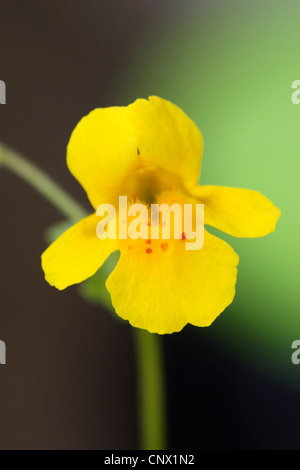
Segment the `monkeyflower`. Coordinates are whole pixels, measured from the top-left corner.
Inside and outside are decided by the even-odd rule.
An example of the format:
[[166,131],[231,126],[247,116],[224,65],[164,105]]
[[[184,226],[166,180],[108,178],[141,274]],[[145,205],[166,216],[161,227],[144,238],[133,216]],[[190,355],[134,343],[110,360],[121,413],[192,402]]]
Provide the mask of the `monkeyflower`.
[[[204,230],[204,244],[200,250],[186,250],[186,238],[190,236],[183,230],[180,239],[173,237],[166,239],[139,238],[135,240],[126,237],[106,238],[100,239],[95,232],[100,219],[96,209],[102,204],[110,204],[118,209],[119,196],[126,196],[131,203],[140,202],[147,206],[155,202],[159,204],[204,205],[204,223],[236,237],[262,237],[273,231],[281,212],[265,196],[253,190],[216,186],[198,185],[203,147],[202,135],[191,119],[178,107],[166,100],[154,96],[147,99],[139,99],[126,107],[114,107],[94,110],[80,121],[72,134],[67,151],[67,163],[71,172],[83,187],[94,209],[93,214],[77,223],[56,240],[42,255],[42,266],[49,284],[61,290],[81,282],[94,275],[112,252],[120,251],[120,259],[106,282],[116,313],[132,325],[154,333],[165,334],[179,331],[188,323],[197,326],[209,326],[234,298],[239,257],[227,243]],[[146,221],[150,229],[153,222],[151,218]]]

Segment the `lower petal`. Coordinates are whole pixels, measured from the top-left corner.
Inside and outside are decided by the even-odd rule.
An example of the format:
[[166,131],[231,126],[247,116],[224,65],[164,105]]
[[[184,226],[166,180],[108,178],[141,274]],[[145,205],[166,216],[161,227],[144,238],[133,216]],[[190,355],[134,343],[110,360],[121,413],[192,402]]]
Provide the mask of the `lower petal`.
[[107,288],[111,295],[113,305],[118,315],[124,319],[128,320],[133,326],[147,330],[153,333],[165,334],[179,331],[188,323],[200,326],[209,326],[215,319],[232,301],[234,297],[237,272],[238,256],[228,244],[205,231],[204,246],[200,251],[186,251],[184,240],[152,244],[150,249],[148,244],[142,254],[140,250],[122,250],[120,259],[115,269],[107,281]]
[[108,239],[102,241],[97,237],[96,228],[99,218],[94,214],[84,219],[73,226],[57,239],[42,255],[42,265],[45,275],[46,281],[51,285],[61,290],[71,285],[79,283],[92,276],[101,266],[112,252],[118,250],[117,241]]

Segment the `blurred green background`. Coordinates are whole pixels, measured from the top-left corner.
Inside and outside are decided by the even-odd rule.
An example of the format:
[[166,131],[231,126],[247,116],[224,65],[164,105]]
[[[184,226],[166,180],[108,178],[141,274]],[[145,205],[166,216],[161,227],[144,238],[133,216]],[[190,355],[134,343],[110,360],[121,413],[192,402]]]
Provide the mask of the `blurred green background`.
[[124,84],[121,95],[123,101],[130,102],[137,96],[145,97],[154,94],[167,98],[182,107],[201,129],[205,143],[200,183],[256,189],[269,198],[283,211],[276,232],[262,239],[234,239],[223,234],[218,234],[229,242],[240,256],[236,300],[217,320],[211,329],[217,341],[221,340],[237,354],[236,347],[250,361],[266,369],[276,371],[295,379],[300,386],[299,372],[290,362],[290,344],[300,336],[300,294],[299,290],[300,270],[300,157],[300,108],[291,103],[291,83],[300,77],[299,58],[299,24],[300,2],[263,1],[228,0],[200,2],[182,14],[159,25],[156,36],[150,35],[138,46],[121,74]]

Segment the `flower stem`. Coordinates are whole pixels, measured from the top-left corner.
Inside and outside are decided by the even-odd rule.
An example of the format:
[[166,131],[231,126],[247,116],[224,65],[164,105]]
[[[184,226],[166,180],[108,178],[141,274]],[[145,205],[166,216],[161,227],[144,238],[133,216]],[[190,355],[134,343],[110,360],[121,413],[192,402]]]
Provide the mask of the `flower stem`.
[[167,446],[166,437],[167,433],[166,424],[166,400],[163,355],[161,340],[160,335],[148,333],[146,330],[134,329],[136,349],[138,386],[139,414],[140,436],[141,441],[140,443],[142,450],[166,450]]
[[[149,333],[143,330],[135,329],[135,339],[137,363],[139,414],[141,445],[142,449],[147,450],[162,450],[166,449],[166,428],[165,385],[163,365],[163,354],[159,335]],[[73,198],[45,173],[12,149],[0,143],[0,165],[8,169],[17,175],[29,184],[65,216],[72,222],[76,222],[81,219],[87,216],[85,209],[73,199]]]
[[0,164],[10,170],[28,183],[50,202],[64,215],[73,222],[75,222],[87,216],[86,211],[64,190],[46,174],[19,154],[8,147],[0,143]]

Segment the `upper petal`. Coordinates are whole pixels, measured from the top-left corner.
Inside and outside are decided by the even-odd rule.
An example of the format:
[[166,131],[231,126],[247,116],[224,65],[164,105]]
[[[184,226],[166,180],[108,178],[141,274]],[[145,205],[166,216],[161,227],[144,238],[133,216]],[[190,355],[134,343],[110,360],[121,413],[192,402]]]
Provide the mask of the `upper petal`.
[[205,224],[212,226],[235,237],[262,237],[274,231],[278,220],[281,214],[280,210],[267,198],[257,191],[252,190],[217,186],[198,186],[192,195],[196,197],[204,204],[204,212]]
[[120,107],[113,107],[109,108],[96,109],[81,120],[73,132],[67,150],[67,161],[70,171],[85,189],[92,204],[96,209],[102,203],[114,203],[115,199],[119,194],[121,185],[128,174],[134,166],[138,157],[138,153],[136,144],[128,129],[128,123],[126,119],[125,112],[126,108]]
[[85,189],[92,204],[95,208],[102,203],[114,203],[124,187],[124,183],[129,175],[144,166],[151,169],[160,168],[178,177],[186,187],[191,187],[197,184],[199,176],[203,145],[203,141],[200,131],[190,118],[179,108],[170,102],[157,97],[150,97],[149,100],[140,99],[127,107],[116,107],[97,109],[81,120],[73,132],[67,150],[67,161],[70,171]]
[[96,234],[96,227],[99,220],[95,215],[91,215],[74,225],[56,240],[42,255],[42,267],[44,271],[46,281],[51,285],[61,290],[71,285],[79,283],[85,280],[94,274],[101,266],[110,254],[118,249],[117,240],[100,240]]
[[107,280],[107,288],[111,295],[113,305],[118,315],[127,320],[134,326],[155,333],[164,334],[179,331],[188,323],[200,326],[209,326],[215,319],[234,299],[238,257],[232,248],[225,242],[205,232],[204,245],[200,251],[186,251],[184,239],[166,243],[146,244],[142,254],[140,249],[121,250],[121,257],[115,269]]
[[185,186],[190,187],[197,184],[199,178],[203,146],[203,138],[198,128],[192,120],[178,107],[171,102],[155,96],[151,96],[148,100],[143,99],[139,99],[129,106],[126,111],[130,131],[139,149],[142,161],[155,165],[173,173],[181,178]]

